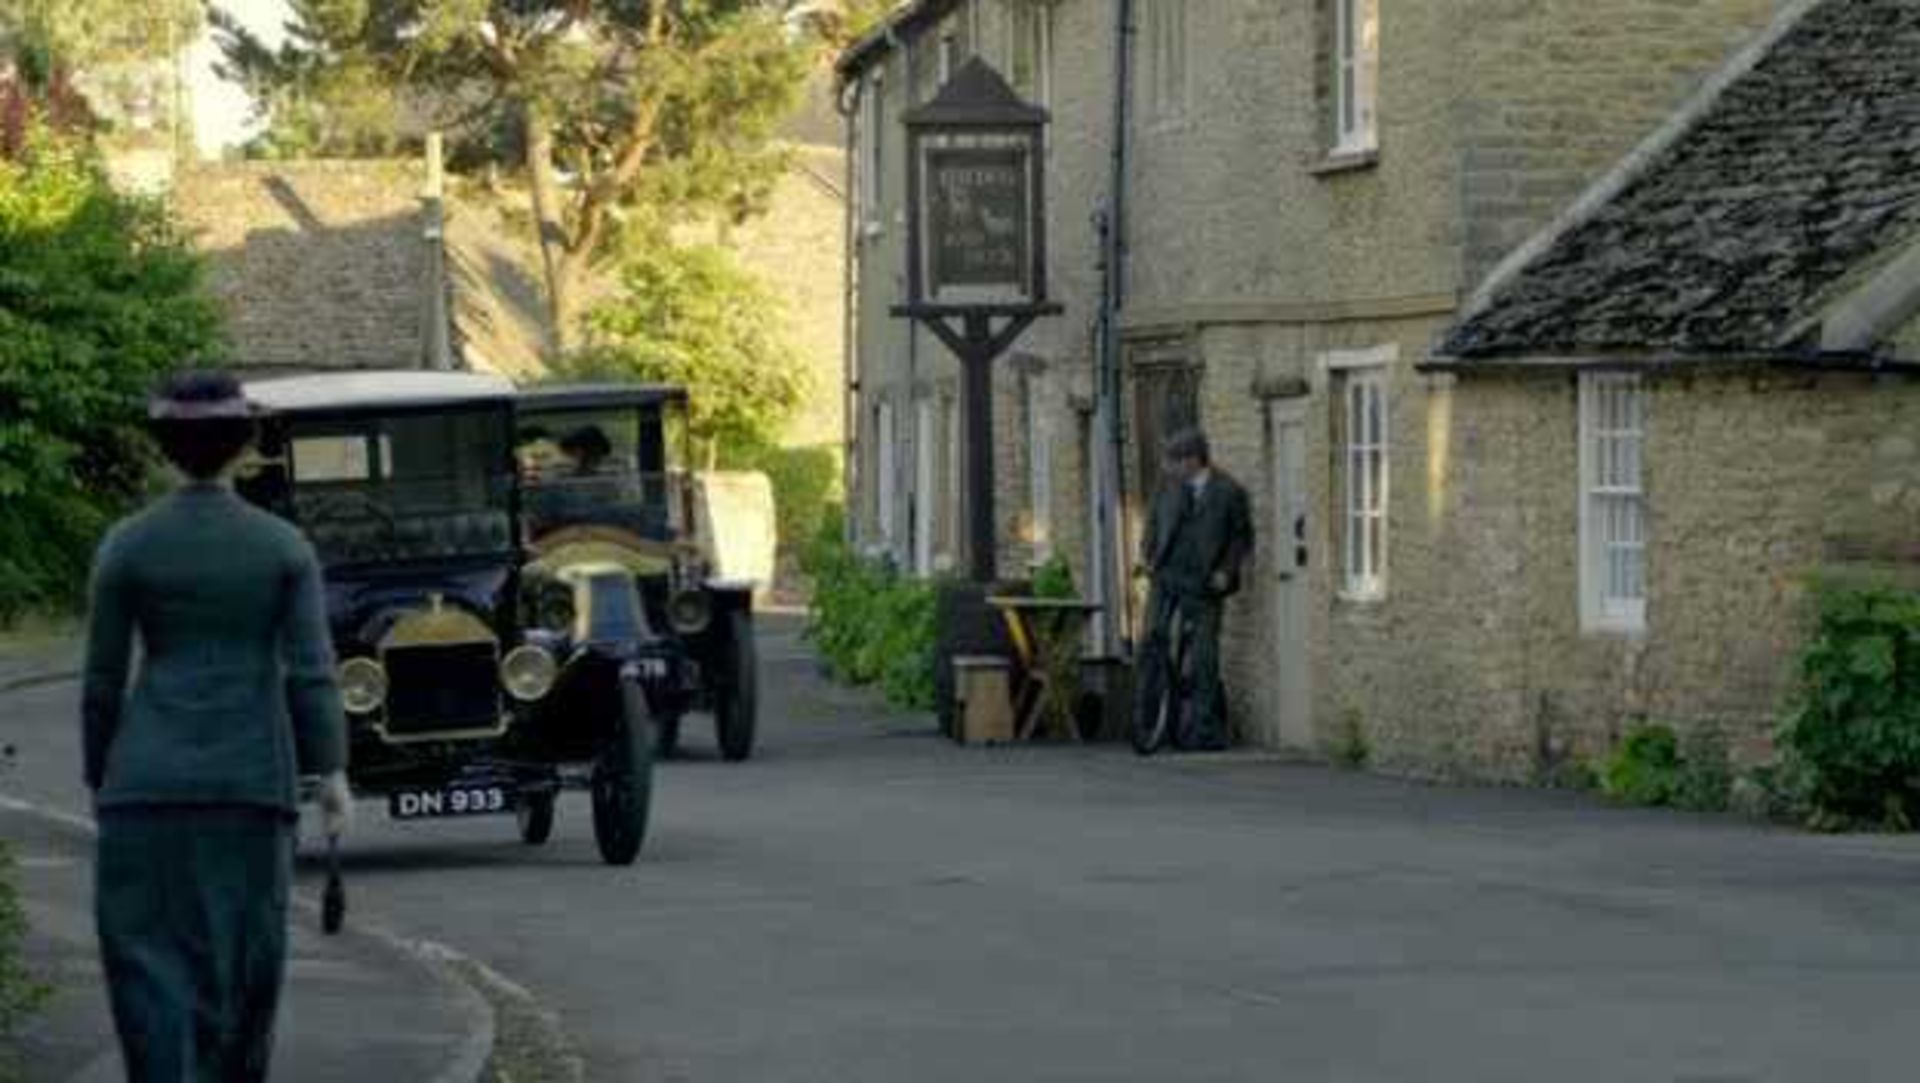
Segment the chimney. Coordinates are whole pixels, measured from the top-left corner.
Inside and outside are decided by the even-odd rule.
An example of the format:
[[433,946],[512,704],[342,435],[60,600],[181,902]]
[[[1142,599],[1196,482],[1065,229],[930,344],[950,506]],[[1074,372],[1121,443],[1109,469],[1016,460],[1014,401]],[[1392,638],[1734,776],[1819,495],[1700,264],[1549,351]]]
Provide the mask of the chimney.
[[425,256],[423,320],[424,369],[446,371],[455,367],[451,344],[449,284],[446,268],[443,150],[442,135],[437,131],[428,133],[425,146],[425,182],[421,197]]

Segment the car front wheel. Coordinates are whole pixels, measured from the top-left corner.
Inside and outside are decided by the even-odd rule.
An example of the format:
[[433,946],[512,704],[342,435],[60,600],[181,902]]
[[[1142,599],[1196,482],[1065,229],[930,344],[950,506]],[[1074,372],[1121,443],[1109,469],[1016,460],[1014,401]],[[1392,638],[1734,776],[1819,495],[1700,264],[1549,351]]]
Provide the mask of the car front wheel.
[[644,841],[649,817],[653,761],[652,726],[644,692],[638,682],[624,677],[621,682],[622,713],[594,768],[592,778],[592,805],[595,840],[606,864],[624,866],[635,862]]

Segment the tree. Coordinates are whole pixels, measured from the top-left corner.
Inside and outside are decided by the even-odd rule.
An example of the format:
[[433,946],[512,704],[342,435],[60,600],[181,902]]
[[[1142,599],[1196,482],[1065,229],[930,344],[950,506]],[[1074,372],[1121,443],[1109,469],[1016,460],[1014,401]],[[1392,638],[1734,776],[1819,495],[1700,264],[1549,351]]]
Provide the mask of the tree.
[[376,157],[394,153],[404,141],[399,96],[372,56],[354,44],[367,12],[365,2],[343,4],[336,0],[286,0],[292,18],[286,22],[287,40],[277,48],[269,46],[228,11],[215,7],[208,14],[225,61],[214,65],[217,74],[243,86],[254,98],[257,117],[269,121],[268,130],[245,148],[250,156],[281,158],[304,157]]
[[817,31],[823,39],[836,49],[842,49],[857,41],[876,28],[902,4],[902,0],[838,0],[838,2],[821,4],[813,16]]
[[781,336],[778,301],[726,249],[712,245],[678,245],[662,242],[631,252],[622,269],[622,295],[596,308],[589,317],[590,344],[561,361],[558,374],[570,378],[635,380],[676,384],[690,390],[689,433],[704,447],[706,466],[712,467],[722,446],[741,447],[771,444],[806,392],[804,371],[794,366]]
[[[0,0],[0,49],[12,68],[0,88],[0,150],[12,157],[20,152],[30,118],[70,131],[101,128],[124,116],[131,89],[153,86],[159,69],[197,36],[204,19],[201,0]],[[178,140],[185,135],[178,85],[175,81],[167,131]]]
[[160,372],[221,351],[219,311],[201,287],[201,263],[156,204],[115,194],[85,142],[36,128],[18,159],[0,161],[0,508],[0,621],[27,609],[63,607],[77,602],[94,540],[108,519],[146,485],[148,465],[138,418],[144,393]]
[[[587,271],[617,253],[629,229],[653,238],[670,223],[698,216],[744,217],[762,208],[785,161],[771,140],[777,123],[797,102],[811,47],[789,19],[793,0],[305,0],[300,14],[305,54],[362,59],[443,123],[487,132],[497,148],[514,150],[526,177],[556,338],[563,350],[574,343],[578,289]],[[229,62],[246,68],[246,53],[229,47]]]
[[0,0],[0,30],[19,63],[23,54],[51,61],[46,69],[86,70],[97,65],[134,60],[169,59],[199,35],[204,14],[201,0]]

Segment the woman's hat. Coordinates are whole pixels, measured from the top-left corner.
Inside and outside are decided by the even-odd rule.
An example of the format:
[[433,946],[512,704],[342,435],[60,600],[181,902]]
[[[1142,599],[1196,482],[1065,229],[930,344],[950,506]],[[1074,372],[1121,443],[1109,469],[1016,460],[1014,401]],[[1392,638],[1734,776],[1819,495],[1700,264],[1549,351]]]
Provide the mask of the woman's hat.
[[176,375],[168,379],[148,403],[148,418],[153,421],[249,420],[256,416],[256,409],[246,398],[239,382],[230,374],[214,371],[195,371]]

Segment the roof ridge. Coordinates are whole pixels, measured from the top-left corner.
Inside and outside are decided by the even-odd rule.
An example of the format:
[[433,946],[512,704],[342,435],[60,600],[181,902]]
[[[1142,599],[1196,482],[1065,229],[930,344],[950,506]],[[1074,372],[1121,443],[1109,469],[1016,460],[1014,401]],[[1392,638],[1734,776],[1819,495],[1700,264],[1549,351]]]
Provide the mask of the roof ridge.
[[1810,13],[1830,0],[1788,0],[1769,25],[1712,74],[1653,131],[1589,186],[1555,218],[1502,258],[1470,293],[1452,325],[1463,326],[1490,308],[1502,290],[1553,247],[1558,240],[1585,224],[1645,174],[1713,109],[1728,90],[1753,71]]

